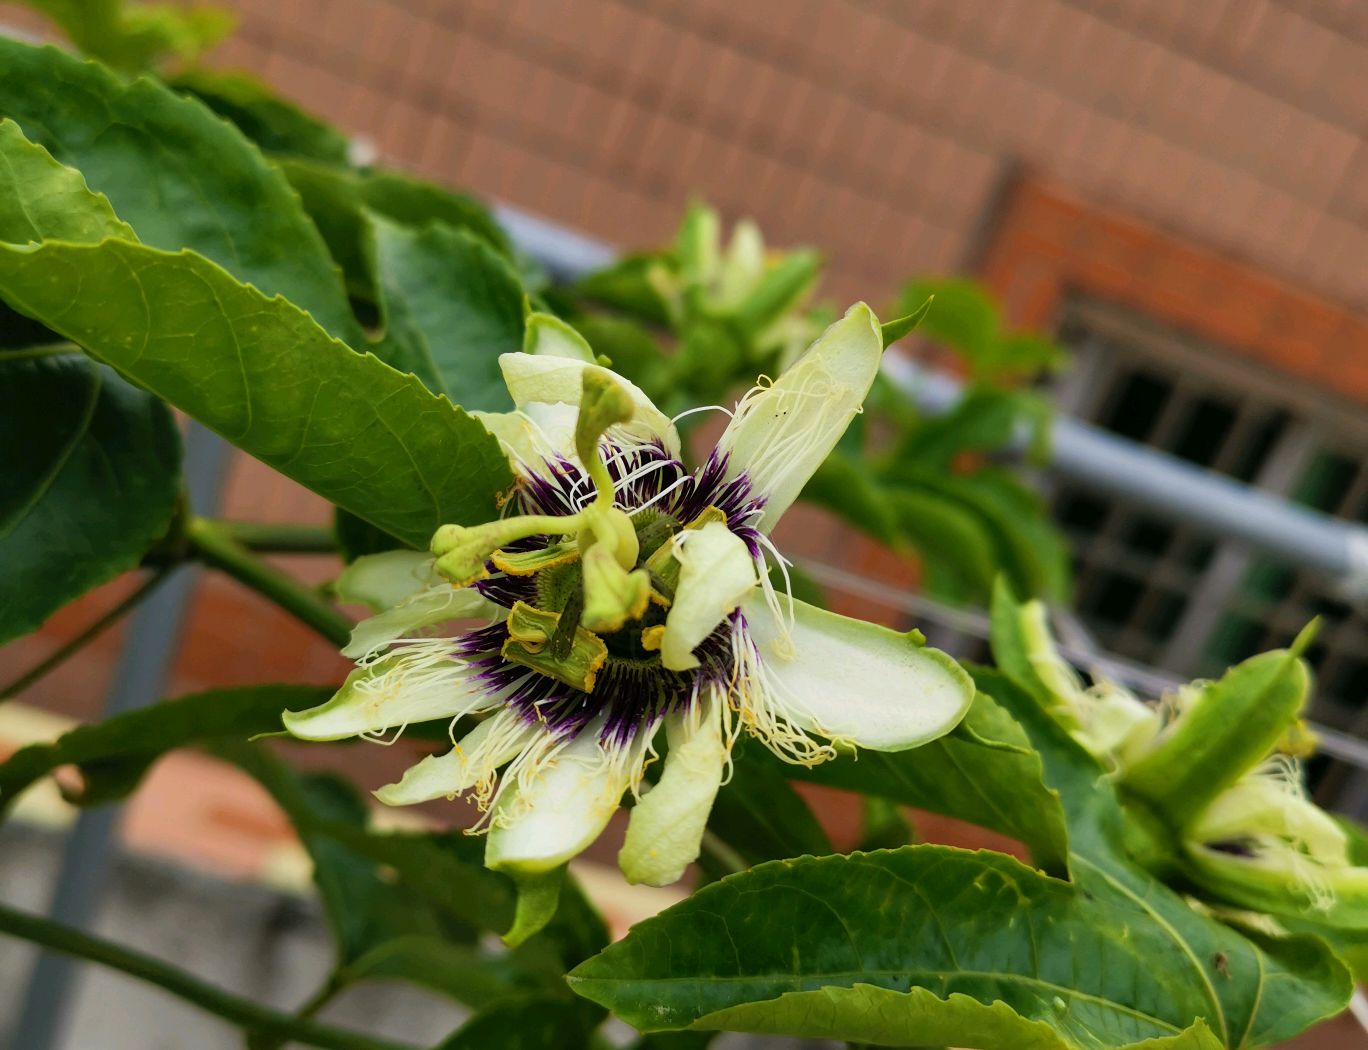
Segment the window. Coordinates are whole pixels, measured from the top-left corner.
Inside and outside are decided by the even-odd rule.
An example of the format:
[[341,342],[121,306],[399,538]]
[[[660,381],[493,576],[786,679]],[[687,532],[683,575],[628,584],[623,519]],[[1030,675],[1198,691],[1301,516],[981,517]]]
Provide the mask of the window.
[[[1286,644],[1314,616],[1322,617],[1322,630],[1307,654],[1318,675],[1310,717],[1330,726],[1368,737],[1368,618],[1338,595],[1334,582],[1269,558],[1236,541],[1203,535],[1176,522],[1056,479],[1050,490],[1056,516],[1074,546],[1077,574],[1078,615],[1108,650],[1186,678],[1218,675],[1225,666],[1264,649]],[[1065,303],[1059,337],[1075,356],[1075,367],[1060,380],[1059,409],[1134,441],[1344,519],[1368,522],[1368,424],[1361,409],[1232,352],[1095,301],[1080,298]],[[1347,771],[1322,767],[1319,790],[1355,796],[1339,800],[1347,808],[1368,807],[1368,777],[1348,778]]]

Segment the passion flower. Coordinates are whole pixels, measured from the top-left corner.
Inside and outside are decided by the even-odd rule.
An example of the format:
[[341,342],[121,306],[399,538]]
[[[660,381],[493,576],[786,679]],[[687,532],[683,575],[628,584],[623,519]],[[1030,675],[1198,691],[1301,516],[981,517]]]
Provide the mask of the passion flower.
[[[526,879],[557,870],[596,838],[628,791],[637,796],[619,862],[630,880],[660,885],[676,880],[698,855],[705,824],[739,732],[751,733],[786,761],[811,765],[834,757],[842,746],[897,751],[927,742],[954,729],[973,699],[973,683],[951,658],[907,635],[805,605],[771,584],[771,569],[786,570],[768,534],[860,409],[883,353],[880,326],[862,303],[833,325],[777,381],[760,383],[741,399],[720,442],[697,471],[684,467],[675,428],[638,389],[599,365],[573,329],[537,314],[529,320],[529,353],[504,355],[500,363],[517,412],[481,417],[503,443],[519,479],[503,518],[477,527],[445,526],[433,537],[431,556],[402,551],[357,561],[340,582],[341,590],[388,609],[358,625],[346,653],[359,664],[331,702],[284,718],[293,735],[316,740],[371,735],[431,719],[483,718],[444,754],[425,758],[376,795],[391,805],[469,793],[485,812],[486,863]],[[663,727],[669,752],[653,788],[644,779]],[[479,616],[488,623],[457,635],[432,634],[437,624]]]

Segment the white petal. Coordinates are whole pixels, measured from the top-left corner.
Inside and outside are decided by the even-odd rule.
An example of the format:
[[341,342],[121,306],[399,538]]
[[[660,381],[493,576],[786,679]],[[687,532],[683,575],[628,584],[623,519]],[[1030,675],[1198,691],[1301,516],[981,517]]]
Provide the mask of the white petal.
[[699,665],[692,652],[759,582],[755,563],[745,543],[722,522],[711,522],[700,529],[683,531],[677,557],[680,563],[680,577],[666,622],[661,648],[662,661],[665,667],[674,670],[686,670]]
[[283,723],[292,735],[306,740],[336,740],[435,719],[443,719],[486,710],[493,702],[483,694],[441,641],[434,641],[419,655],[407,654],[385,658],[354,670],[334,697],[322,705],[300,712],[284,712]]
[[435,560],[430,553],[407,550],[395,550],[356,558],[338,577],[333,586],[334,592],[341,603],[364,603],[377,612],[391,608],[441,579],[435,571]]
[[830,613],[795,600],[795,622],[790,633],[758,595],[742,604],[749,634],[758,649],[772,702],[799,727],[838,741],[881,751],[905,750],[933,740],[951,731],[969,709],[975,690],[971,679],[950,656],[883,627]]
[[717,447],[729,454],[728,475],[748,474],[753,487],[768,498],[760,526],[768,532],[790,505],[839,440],[860,408],[877,374],[883,349],[879,322],[867,305],[857,302],[842,319],[831,325],[803,355],[768,388],[758,387],[744,398]]
[[556,455],[574,459],[574,433],[578,412],[577,405],[528,403],[522,410],[504,413],[473,411],[468,414],[479,420],[500,442],[514,469],[538,469],[544,460]]
[[624,845],[619,854],[619,865],[629,882],[660,886],[676,882],[699,854],[703,832],[727,764],[728,752],[723,739],[720,712],[720,698],[708,696],[699,720],[691,722],[689,715],[672,715],[665,721],[670,747],[659,781],[632,810]]
[[457,588],[443,580],[412,595],[394,607],[358,623],[353,629],[348,645],[342,649],[342,655],[350,659],[359,660],[421,629],[452,620],[491,616],[499,609],[473,588]]
[[407,805],[443,797],[450,797],[471,789],[518,755],[541,730],[525,723],[515,712],[505,711],[489,717],[464,736],[458,744],[445,754],[428,756],[405,771],[399,782],[384,786],[374,793],[377,799],[387,805]]
[[534,312],[526,317],[523,352],[531,355],[550,356],[579,360],[588,363],[595,363],[595,356],[589,344],[578,331],[561,319],[546,313]]
[[680,446],[677,431],[669,418],[658,410],[643,391],[628,380],[600,366],[567,358],[514,353],[501,355],[500,364],[509,392],[520,411],[532,404],[566,404],[578,407],[582,394],[584,372],[588,369],[601,369],[628,391],[634,403],[635,414],[627,429],[642,432],[647,438],[658,437],[672,455],[677,454]]
[[529,780],[522,782],[509,773],[510,782],[500,795],[486,847],[485,862],[488,867],[526,873],[552,870],[580,853],[598,837],[618,807],[632,772],[629,763],[617,762],[598,743],[599,723],[591,723],[539,770],[531,771]]

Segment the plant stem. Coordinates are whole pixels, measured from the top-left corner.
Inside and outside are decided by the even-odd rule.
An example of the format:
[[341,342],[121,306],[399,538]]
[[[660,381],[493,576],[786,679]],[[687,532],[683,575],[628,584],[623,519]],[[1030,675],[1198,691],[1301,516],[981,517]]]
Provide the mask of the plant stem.
[[222,571],[273,602],[340,648],[350,639],[351,624],[345,617],[310,589],[263,561],[232,538],[222,524],[202,518],[192,518],[186,524],[185,535],[196,556],[206,564]]
[[[299,1019],[312,1019],[319,1011],[336,997],[346,986],[338,971],[334,970],[315,994],[302,1006],[296,1011],[294,1016]],[[252,1050],[279,1050],[286,1045],[287,1039],[271,1036],[265,1039],[260,1038],[263,1033],[255,1032],[250,1043]]]
[[228,537],[251,551],[269,553],[306,553],[329,554],[336,553],[338,547],[331,527],[227,520],[214,522]]
[[147,598],[168,576],[172,567],[164,566],[150,573],[134,591],[77,635],[63,644],[55,651],[32,668],[0,688],[0,701],[12,698],[48,674]]
[[710,830],[706,829],[703,834],[701,842],[702,849],[731,873],[738,873],[746,870],[749,866],[741,854]]
[[413,1050],[412,1046],[287,1015],[224,991],[158,959],[86,933],[0,904],[0,931],[53,950],[115,969],[161,988],[245,1030],[326,1050]]

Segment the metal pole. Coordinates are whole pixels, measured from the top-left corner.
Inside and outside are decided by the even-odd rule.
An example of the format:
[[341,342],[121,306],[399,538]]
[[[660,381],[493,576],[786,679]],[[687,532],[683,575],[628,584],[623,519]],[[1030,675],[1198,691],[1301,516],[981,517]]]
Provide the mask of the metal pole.
[[[185,566],[175,571],[132,615],[103,710],[108,718],[154,701],[163,695],[172,671],[198,573]],[[97,917],[109,873],[111,848],[118,830],[119,808],[108,805],[82,811],[64,844],[63,857],[47,915],[55,921],[78,928],[89,928]],[[69,1007],[76,962],[69,957],[41,951],[33,965],[11,1044],[16,1050],[56,1050],[71,1012]],[[190,505],[198,514],[214,513],[232,448],[215,435],[192,421],[186,435],[183,468]]]

